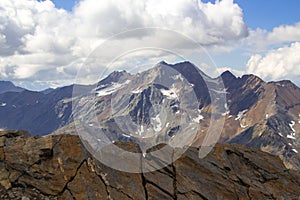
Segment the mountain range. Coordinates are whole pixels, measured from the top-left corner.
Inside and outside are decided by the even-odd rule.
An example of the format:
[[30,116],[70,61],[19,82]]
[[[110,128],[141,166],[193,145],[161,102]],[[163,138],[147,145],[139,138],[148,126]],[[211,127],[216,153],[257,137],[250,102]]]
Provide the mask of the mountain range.
[[[9,82],[0,82],[0,129],[18,129],[30,131],[32,135],[65,134],[77,134],[79,118],[84,120],[87,128],[94,128],[95,123],[101,121],[101,127],[104,132],[105,138],[111,142],[119,141],[140,143],[141,138],[150,138],[155,133],[155,141],[150,141],[151,145],[167,142],[181,146],[187,145],[197,147],[202,145],[207,134],[210,130],[212,119],[216,118],[215,122],[221,124],[222,131],[216,142],[221,143],[247,145],[278,156],[282,159],[287,168],[300,169],[300,112],[300,89],[290,81],[266,82],[254,75],[245,75],[238,78],[228,71],[222,73],[220,77],[212,78],[206,75],[190,62],[184,62],[172,65],[164,62],[160,62],[152,68],[137,74],[130,74],[125,71],[115,71],[102,80],[92,85],[73,85],[40,92],[32,91],[17,87]],[[129,125],[118,126],[122,121],[130,119]],[[191,131],[195,125],[198,132]],[[165,74],[171,75],[167,79]],[[181,97],[184,101],[178,101]]]

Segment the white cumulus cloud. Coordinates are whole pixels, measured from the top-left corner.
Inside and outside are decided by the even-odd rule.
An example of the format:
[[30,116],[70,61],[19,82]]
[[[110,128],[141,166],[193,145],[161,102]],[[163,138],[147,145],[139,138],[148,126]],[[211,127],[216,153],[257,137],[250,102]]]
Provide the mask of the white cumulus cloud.
[[300,41],[300,22],[299,22],[292,25],[282,25],[275,27],[274,27],[272,31],[269,31],[262,29],[259,28],[255,30],[250,30],[249,37],[246,39],[248,44],[260,49],[260,50],[264,50],[271,46],[281,46],[284,44]]
[[[213,47],[225,45],[229,41],[235,41],[248,36],[248,30],[243,18],[243,13],[240,7],[231,0],[221,0],[214,3],[204,3],[199,0],[143,0],[101,0],[82,0],[74,7],[72,12],[56,8],[50,0],[41,1],[33,0],[0,0],[0,79],[27,82],[36,81],[37,84],[62,85],[72,82],[80,65],[77,61],[82,63],[94,48],[113,35],[127,30],[145,27],[160,27],[180,32],[192,38],[200,44]],[[145,37],[152,38],[145,41],[156,43],[165,43],[170,44],[170,48],[190,48],[172,38],[149,32],[144,35],[129,35],[116,43],[116,48],[125,44],[134,46],[135,42],[144,41]],[[106,53],[114,54],[114,50],[108,49]],[[100,63],[104,66],[108,63]]]
[[252,56],[249,60],[247,64],[247,72],[255,74],[266,80],[276,80],[289,79],[293,80],[297,83],[299,82],[300,72],[300,42],[295,42],[290,45],[282,47],[277,49],[273,49],[269,51],[264,55],[257,54]]

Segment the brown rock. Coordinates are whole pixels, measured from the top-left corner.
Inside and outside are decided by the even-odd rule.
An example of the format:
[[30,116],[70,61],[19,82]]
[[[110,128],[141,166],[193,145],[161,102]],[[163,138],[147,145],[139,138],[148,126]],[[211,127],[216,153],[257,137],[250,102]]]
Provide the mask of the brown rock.
[[[93,159],[83,147],[78,136],[62,135],[58,136],[32,137],[27,138],[19,135],[6,137],[5,145],[2,149],[4,155],[0,161],[0,199],[21,199],[25,197],[31,199],[137,199],[239,199],[298,199],[300,195],[300,172],[286,169],[281,160],[277,157],[256,149],[235,145],[217,145],[211,153],[203,159],[199,159],[197,148],[191,148],[179,159],[169,166],[155,172],[140,174],[133,174],[117,171],[106,166]],[[133,145],[129,145],[130,149],[138,149]]]
[[190,149],[180,159],[175,162],[176,172],[177,186],[179,194],[192,199],[197,193],[201,198],[208,199],[257,199],[280,198],[284,197],[285,199],[292,198],[300,198],[299,181],[295,185],[294,180],[300,180],[299,172],[295,172],[295,178],[288,173],[281,160],[277,157],[257,150],[258,149],[244,147],[233,145],[217,145],[214,150],[207,157],[202,160],[195,157],[196,149]]
[[[163,169],[158,171],[146,173],[145,172],[144,176],[148,184],[155,184],[156,188],[160,188],[160,191],[164,191],[165,194],[166,192],[169,196],[173,196],[174,198],[174,182],[173,171],[171,167],[169,167],[167,172]],[[156,190],[153,189],[154,193]],[[151,193],[150,191],[149,193]],[[168,174],[169,173],[171,174]]]
[[7,190],[11,188],[11,184],[9,180],[9,172],[6,168],[4,163],[0,163],[0,184]]
[[0,147],[0,161],[3,161],[5,159],[5,155],[4,148],[2,147]]
[[30,133],[26,131],[22,130],[6,130],[4,131],[0,131],[0,137],[4,137],[3,136],[8,138],[17,137],[30,137]]
[[151,200],[155,200],[159,199],[170,200],[175,198],[164,192],[160,189],[150,184],[148,184],[147,183],[146,188],[148,195],[148,199]]
[[5,145],[5,137],[0,137],[0,147],[4,147]]
[[94,173],[89,171],[86,161],[82,163],[82,164],[78,170],[74,179],[70,182],[67,185],[68,190],[71,191],[71,196],[75,198],[76,199],[106,199],[107,196],[106,187],[99,177]]
[[[123,172],[115,170],[112,169],[98,162],[95,163],[97,163],[96,172],[102,179],[105,184],[107,185],[108,189],[108,193],[109,193],[111,197],[123,196],[127,196],[127,198],[138,199],[145,199],[144,187],[143,186],[142,182],[143,182],[141,174],[135,174]],[[117,193],[119,194],[114,194]]]

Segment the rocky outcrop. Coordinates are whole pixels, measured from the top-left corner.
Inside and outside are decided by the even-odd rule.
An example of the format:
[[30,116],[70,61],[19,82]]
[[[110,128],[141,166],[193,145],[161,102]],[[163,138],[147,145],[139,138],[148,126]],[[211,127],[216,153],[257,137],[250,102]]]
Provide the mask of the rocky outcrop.
[[[298,199],[300,195],[300,172],[286,169],[281,160],[277,157],[254,148],[235,145],[217,145],[211,153],[204,159],[199,159],[197,148],[191,148],[186,151],[183,156],[172,164],[160,170],[151,173],[131,174],[114,170],[98,162],[84,149],[78,136],[62,135],[39,137],[30,137],[28,133],[23,131],[6,131],[0,133],[0,199],[122,199],[224,199]],[[129,143],[114,144],[125,147],[131,147]]]

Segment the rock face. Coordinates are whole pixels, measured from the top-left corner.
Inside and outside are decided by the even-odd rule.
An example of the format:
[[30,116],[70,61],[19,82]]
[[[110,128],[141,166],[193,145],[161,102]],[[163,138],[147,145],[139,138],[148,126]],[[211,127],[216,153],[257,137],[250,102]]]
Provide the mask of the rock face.
[[224,72],[222,76],[224,84],[227,89],[227,95],[229,111],[226,116],[226,122],[220,142],[240,144],[255,147],[267,152],[278,155],[281,157],[287,167],[291,168],[300,169],[300,89],[290,81],[271,82],[267,83],[253,75],[246,75],[240,78],[235,77],[229,72]]
[[300,199],[300,172],[286,169],[281,160],[277,157],[254,148],[250,148],[236,145],[217,145],[211,153],[203,159],[197,158],[198,152],[196,148],[191,148],[186,151],[183,156],[172,164],[158,171],[139,174],[132,174],[114,170],[98,162],[83,148],[78,136],[62,135],[39,137],[32,137],[25,131],[6,131],[0,133],[0,199],[140,199],[250,199]]

